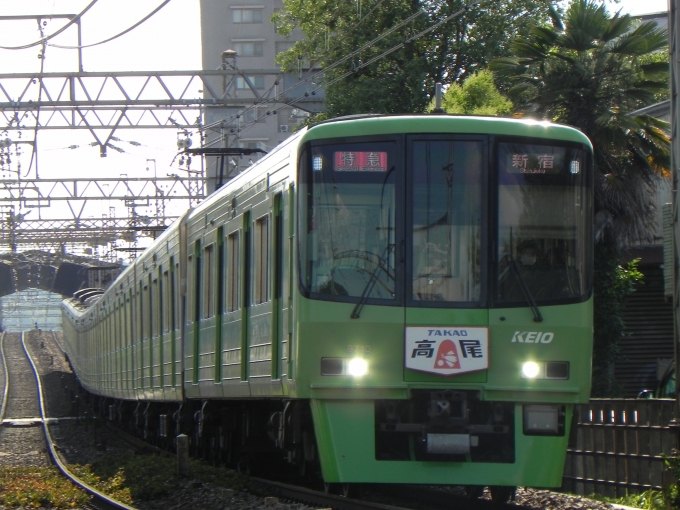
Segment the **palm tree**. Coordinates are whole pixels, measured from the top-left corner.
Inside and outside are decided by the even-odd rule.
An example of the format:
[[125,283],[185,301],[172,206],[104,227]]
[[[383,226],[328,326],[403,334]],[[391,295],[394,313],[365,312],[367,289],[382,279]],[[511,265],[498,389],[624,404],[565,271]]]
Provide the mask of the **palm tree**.
[[596,235],[595,334],[593,395],[610,396],[615,392],[613,367],[618,355],[617,343],[624,333],[620,293],[613,293],[612,289],[621,288],[622,273],[619,264],[620,248],[625,244],[649,240],[655,207],[653,190],[660,179],[668,176],[670,165],[670,142],[667,123],[647,115],[637,115],[632,112],[655,102],[655,93],[668,88],[668,62],[650,63],[650,55],[664,49],[668,43],[667,31],[659,28],[652,22],[638,23],[628,15],[609,14],[604,6],[593,0],[574,0],[563,16],[552,10],[552,26],[535,27],[526,38],[518,38],[510,45],[514,57],[495,59],[490,68],[507,77],[511,86],[507,92],[517,105],[519,115],[541,118],[576,126],[592,140],[595,151],[595,231]]
[[667,123],[646,115],[630,115],[636,110],[653,103],[657,92],[668,88],[668,66],[667,62],[642,64],[643,57],[666,48],[668,41],[667,31],[650,22],[637,24],[629,15],[616,14],[610,17],[605,7],[592,0],[574,0],[563,19],[553,10],[553,27],[535,27],[527,39],[516,39],[511,46],[514,57],[496,59],[491,64],[491,68],[509,77],[513,85],[508,92],[523,115],[548,119],[577,127],[591,139],[595,148],[596,168],[596,231],[598,240],[610,240],[618,245],[647,239],[654,211],[651,192],[659,177],[666,176],[670,166],[670,145]]

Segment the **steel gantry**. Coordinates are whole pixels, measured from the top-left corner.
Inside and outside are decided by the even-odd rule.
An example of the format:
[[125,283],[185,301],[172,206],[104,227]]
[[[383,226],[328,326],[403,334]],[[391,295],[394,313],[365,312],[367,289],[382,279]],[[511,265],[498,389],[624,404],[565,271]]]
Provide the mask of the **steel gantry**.
[[[285,103],[309,111],[318,111],[322,106],[321,99],[306,93],[302,84],[296,85],[297,79],[274,69],[241,70],[234,65],[224,65],[225,69],[192,71],[69,72],[0,74],[0,133],[0,159],[20,144],[30,144],[37,152],[37,133],[41,130],[88,130],[94,139],[93,146],[99,146],[100,156],[106,156],[107,148],[119,149],[111,143],[119,140],[113,134],[122,129],[220,130],[221,126],[202,126],[202,119],[206,111],[213,109],[235,108],[256,104],[275,108]],[[154,237],[177,217],[165,213],[170,201],[183,200],[190,208],[204,198],[206,191],[204,172],[187,170],[187,177],[171,174],[167,177],[95,179],[40,179],[36,168],[33,178],[19,179],[19,172],[10,173],[9,179],[0,179],[0,200],[3,228],[0,234],[0,252],[5,246],[15,251],[20,244],[44,247],[52,242],[62,246],[66,242],[96,245],[116,239],[132,242],[138,235]],[[116,202],[128,211],[127,218],[86,218],[88,204],[101,201]],[[58,202],[68,205],[68,218],[44,219],[18,214],[21,210],[35,208],[42,211]],[[274,76],[275,86],[265,92],[252,86],[251,76]],[[251,88],[245,92],[236,90],[234,80],[240,76]],[[138,214],[138,207],[147,207],[152,213]]]

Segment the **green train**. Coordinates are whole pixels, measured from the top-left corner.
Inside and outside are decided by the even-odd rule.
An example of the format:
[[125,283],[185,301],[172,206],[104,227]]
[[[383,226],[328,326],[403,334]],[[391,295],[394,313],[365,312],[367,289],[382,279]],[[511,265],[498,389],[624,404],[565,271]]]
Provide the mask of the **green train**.
[[560,487],[573,406],[589,399],[592,341],[592,255],[593,161],[591,144],[581,131],[540,121],[437,115],[342,117],[299,132],[191,210],[166,231],[100,296],[63,302],[65,349],[81,383],[111,418],[130,425],[146,438],[171,445],[177,433],[188,434],[195,454],[252,468],[281,458],[303,473],[320,473],[329,490],[347,491],[360,483],[452,484],[474,488],[489,486],[499,499],[508,498],[515,486]]

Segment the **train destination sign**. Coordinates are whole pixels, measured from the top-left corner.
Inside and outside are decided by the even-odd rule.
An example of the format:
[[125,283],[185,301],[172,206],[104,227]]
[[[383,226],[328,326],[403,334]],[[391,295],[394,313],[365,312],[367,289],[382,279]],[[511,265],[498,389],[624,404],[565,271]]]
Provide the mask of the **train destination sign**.
[[334,153],[334,170],[346,172],[387,172],[387,152],[367,151],[338,151]]
[[405,337],[405,368],[443,375],[451,375],[488,369],[488,328],[480,327],[407,327]]

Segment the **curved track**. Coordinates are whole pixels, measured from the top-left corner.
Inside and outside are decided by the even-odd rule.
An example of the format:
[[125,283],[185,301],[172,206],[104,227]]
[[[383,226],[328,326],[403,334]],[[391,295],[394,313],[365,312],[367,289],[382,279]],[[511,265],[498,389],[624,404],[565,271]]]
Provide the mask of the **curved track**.
[[[59,382],[58,357],[63,356],[56,336],[51,332],[51,338],[39,337],[26,342],[23,335],[3,335],[0,339],[0,356],[3,360],[2,369],[5,382],[0,420],[5,416],[0,433],[0,463],[5,459],[1,458],[6,438],[15,441],[23,434],[25,444],[33,445],[29,450],[37,454],[17,456],[26,460],[39,460],[46,464],[53,461],[66,477],[92,495],[94,507],[102,509],[118,509],[135,510],[130,507],[116,502],[79,481],[67,471],[53,442],[48,425],[60,420],[54,416],[67,417],[69,410],[57,407],[50,401],[50,418],[46,418],[46,403],[42,388],[44,383],[50,390],[47,395],[53,395]],[[264,480],[256,480],[268,486],[272,493],[284,500],[300,502],[315,507],[332,508],[338,510],[403,510],[407,508],[425,510],[455,509],[459,510],[501,508],[522,509],[516,506],[493,504],[485,500],[470,501],[453,494],[412,486],[381,488],[369,492],[385,492],[385,496],[377,499],[371,496],[372,501],[346,498],[302,487]],[[126,436],[129,441],[139,448],[149,447],[139,439]],[[63,382],[59,391],[63,391],[68,385]],[[6,435],[10,432],[16,434],[10,438]],[[42,382],[37,375],[42,372]]]
[[24,334],[15,334],[3,333],[0,339],[0,356],[3,361],[3,399],[0,414],[0,462],[5,465],[28,466],[45,466],[53,463],[66,478],[92,496],[91,507],[103,510],[135,510],[133,508],[113,500],[71,475],[59,457],[48,426],[49,419],[46,415],[44,394],[37,366],[27,348]]

